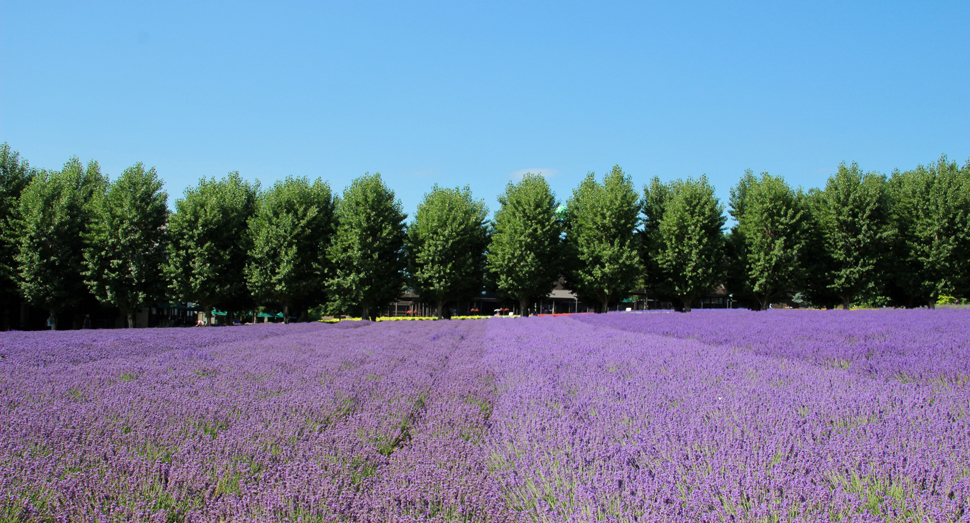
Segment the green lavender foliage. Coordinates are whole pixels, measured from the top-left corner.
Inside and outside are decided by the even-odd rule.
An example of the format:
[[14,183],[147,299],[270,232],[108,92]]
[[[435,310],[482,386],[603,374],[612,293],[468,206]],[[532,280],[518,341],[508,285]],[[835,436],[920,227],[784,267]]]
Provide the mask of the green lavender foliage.
[[444,307],[447,303],[470,298],[479,292],[484,282],[485,255],[488,239],[488,230],[486,224],[487,208],[483,200],[474,200],[469,187],[451,189],[435,186],[419,205],[413,222],[408,228],[407,255],[411,287],[426,301],[436,304],[438,318],[445,317]]
[[284,307],[284,323],[289,323],[289,310],[296,305],[307,305],[307,300],[322,288],[330,271],[326,253],[334,231],[334,197],[328,184],[319,179],[311,183],[305,178],[287,177],[260,195],[255,215],[249,221],[249,228],[253,243],[249,253],[249,260],[245,270],[247,285],[257,300],[276,302]]
[[802,259],[805,254],[806,241],[804,228],[806,215],[803,196],[788,186],[784,179],[765,172],[756,177],[751,170],[747,170],[737,186],[731,189],[731,215],[737,222],[729,237],[732,262],[729,271],[734,273],[727,280],[736,282],[732,291],[736,289],[741,296],[751,296],[761,310],[766,309],[773,298],[793,289],[799,284],[802,276]]
[[107,179],[101,174],[98,162],[90,161],[86,168],[77,157],[72,157],[60,171],[42,171],[36,174],[23,192],[20,199],[20,234],[19,251],[16,257],[19,269],[19,284],[24,297],[34,306],[50,311],[52,318],[51,328],[56,330],[58,313],[77,304],[87,291],[83,276],[85,244],[95,212],[90,202],[98,201],[106,191]]
[[102,303],[118,307],[127,317],[129,327],[134,327],[133,316],[139,307],[149,305],[165,297],[166,283],[162,270],[166,257],[167,242],[166,225],[168,220],[167,195],[154,168],[146,170],[142,163],[137,163],[125,170],[119,178],[109,185],[104,194],[92,200],[92,219],[85,251],[85,281],[91,291]]
[[519,302],[521,313],[526,316],[529,299],[548,295],[553,289],[562,271],[562,225],[555,212],[559,204],[545,179],[539,174],[526,173],[518,183],[509,183],[499,199],[500,209],[495,213],[487,257],[488,271],[499,293]]
[[354,180],[337,201],[336,207],[337,227],[328,251],[333,267],[332,275],[327,281],[331,310],[341,312],[360,311],[363,317],[376,318],[377,312],[404,293],[406,261],[404,249],[406,235],[404,221],[407,217],[400,202],[382,180],[379,172],[372,175],[368,173]]
[[598,303],[600,312],[605,312],[610,304],[629,295],[639,284],[642,272],[638,248],[637,227],[639,223],[640,201],[630,176],[623,172],[619,165],[615,165],[601,183],[597,182],[594,173],[590,173],[573,192],[573,196],[567,203],[567,218],[568,228],[565,240],[565,247],[570,268],[567,279],[570,287],[574,289],[583,301]]
[[169,225],[169,257],[165,270],[172,296],[181,301],[198,303],[209,313],[213,307],[220,306],[231,310],[247,303],[250,297],[244,274],[252,240],[248,228],[248,221],[255,213],[258,184],[251,184],[243,180],[236,171],[219,180],[202,178],[196,187],[187,189],[183,198],[175,201],[175,213],[171,215]]

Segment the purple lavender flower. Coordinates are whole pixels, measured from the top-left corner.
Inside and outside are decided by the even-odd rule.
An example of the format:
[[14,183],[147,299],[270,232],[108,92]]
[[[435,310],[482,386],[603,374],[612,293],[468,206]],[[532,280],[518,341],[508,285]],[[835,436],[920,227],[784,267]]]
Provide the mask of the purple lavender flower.
[[770,312],[702,311],[686,315],[656,313],[463,321],[266,325],[242,328],[0,333],[0,517],[10,520],[201,521],[459,521],[482,522],[557,521],[967,521],[970,496],[970,315],[941,311]]

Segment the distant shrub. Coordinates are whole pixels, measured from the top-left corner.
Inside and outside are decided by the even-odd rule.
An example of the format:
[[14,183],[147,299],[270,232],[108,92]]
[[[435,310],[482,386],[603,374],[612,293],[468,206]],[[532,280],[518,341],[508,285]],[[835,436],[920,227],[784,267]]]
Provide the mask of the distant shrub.
[[956,304],[957,300],[954,296],[948,295],[940,295],[937,300],[936,305],[951,305]]

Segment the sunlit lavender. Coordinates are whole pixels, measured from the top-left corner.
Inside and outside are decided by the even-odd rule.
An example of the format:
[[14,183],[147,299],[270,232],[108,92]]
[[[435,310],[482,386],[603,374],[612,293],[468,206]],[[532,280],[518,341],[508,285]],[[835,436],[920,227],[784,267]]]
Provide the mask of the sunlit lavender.
[[970,313],[942,311],[696,311],[689,314],[644,313],[459,321],[268,325],[197,329],[0,333],[0,521],[465,521],[469,522],[650,521],[970,521]]

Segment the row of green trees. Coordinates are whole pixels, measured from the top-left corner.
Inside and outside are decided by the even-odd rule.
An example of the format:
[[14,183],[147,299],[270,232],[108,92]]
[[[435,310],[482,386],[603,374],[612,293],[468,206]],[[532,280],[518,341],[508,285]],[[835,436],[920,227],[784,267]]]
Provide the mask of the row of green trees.
[[[523,300],[550,292],[550,275],[561,275],[581,299],[602,309],[642,287],[656,299],[670,302],[680,310],[690,311],[691,305],[722,283],[734,300],[754,309],[765,309],[775,300],[790,298],[805,305],[848,308],[854,304],[934,307],[942,295],[970,296],[970,160],[962,168],[944,156],[933,163],[887,176],[842,163],[822,189],[793,189],[782,177],[748,171],[730,192],[729,213],[736,223],[725,232],[726,214],[706,176],[663,182],[655,176],[638,196],[630,178],[617,166],[598,183],[592,173],[573,191],[560,221],[553,218],[554,198],[541,178],[528,176],[518,185],[510,184],[500,201],[502,208],[496,213],[489,256],[490,271],[497,274],[498,288]],[[553,268],[545,274],[538,267]]]
[[371,318],[410,287],[444,314],[447,304],[475,296],[488,283],[527,313],[528,303],[549,293],[560,278],[585,302],[603,310],[641,288],[684,311],[721,283],[740,302],[761,310],[784,294],[819,307],[859,303],[933,306],[941,294],[967,296],[970,275],[970,161],[962,168],[945,159],[888,177],[843,164],[821,190],[795,190],[780,177],[748,171],[731,191],[729,211],[736,224],[725,232],[726,212],[706,177],[664,182],[654,177],[641,193],[618,165],[600,180],[591,172],[562,206],[542,176],[530,174],[507,186],[491,222],[484,201],[474,199],[468,188],[432,188],[409,225],[398,200],[377,174],[359,177],[337,197],[325,181],[289,177],[264,190],[233,173],[221,179],[204,179],[175,202],[175,212],[168,212],[167,196],[155,171],[137,163],[110,182],[95,162],[68,161],[60,171],[35,170],[5,143],[0,152],[0,297],[6,305],[22,300],[49,311],[56,329],[57,313],[74,306],[86,292],[126,313],[130,326],[137,308],[167,300],[199,303],[208,313],[214,308],[240,310],[271,303],[282,308],[287,322],[291,312],[325,303],[331,313],[358,313]]
[[970,160],[961,168],[944,156],[935,162],[906,172],[895,171],[890,178],[876,172],[863,172],[857,164],[843,165],[827,181],[824,190],[794,191],[780,178],[764,173],[758,178],[748,171],[731,193],[731,212],[738,223],[727,236],[727,286],[763,308],[781,293],[792,292],[807,303],[828,306],[839,304],[846,308],[860,302],[873,305],[934,306],[942,295],[970,296]]

